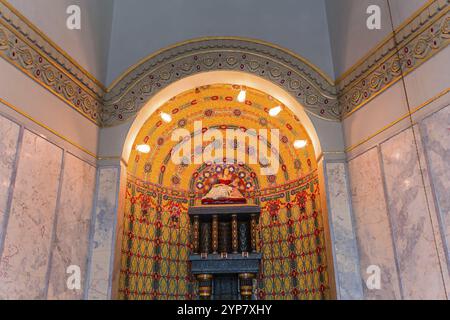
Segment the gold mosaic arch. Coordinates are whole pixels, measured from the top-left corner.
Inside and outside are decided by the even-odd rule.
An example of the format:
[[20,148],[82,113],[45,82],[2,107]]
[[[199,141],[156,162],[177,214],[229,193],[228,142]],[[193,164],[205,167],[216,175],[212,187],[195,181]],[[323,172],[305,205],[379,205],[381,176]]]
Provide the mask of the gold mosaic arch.
[[[140,300],[155,299],[196,299],[196,283],[189,271],[188,259],[190,248],[188,206],[198,203],[215,174],[227,167],[240,179],[238,184],[249,203],[258,203],[261,207],[261,216],[257,246],[263,255],[261,271],[258,277],[258,298],[263,299],[326,299],[332,296],[328,272],[329,266],[326,256],[325,231],[320,204],[321,194],[313,145],[301,122],[287,107],[266,93],[246,86],[246,102],[240,103],[236,99],[242,87],[230,84],[216,84],[196,88],[180,94],[163,104],[145,123],[135,139],[134,146],[145,143],[152,147],[149,154],[138,153],[134,147],[129,158],[126,194],[124,209],[124,222],[118,295],[120,299]],[[283,166],[275,176],[260,176],[260,164],[239,164],[234,162],[201,164],[177,165],[170,161],[171,150],[180,141],[171,141],[171,132],[180,126],[191,131],[195,120],[202,120],[204,129],[212,128],[259,129],[276,128],[280,130],[279,150]],[[299,150],[292,148],[295,139],[307,140],[306,147]],[[282,112],[275,117],[269,117],[269,108],[282,105]],[[171,123],[164,123],[159,115],[161,111],[172,115]],[[273,142],[269,136],[268,143]]]
[[[237,102],[236,98],[241,90],[240,86],[228,84],[216,84],[193,89],[174,97],[160,108],[154,114],[144,125],[135,140],[134,145],[143,144],[150,144],[151,152],[147,154],[140,153],[133,147],[128,163],[128,170],[129,174],[155,184],[183,191],[188,191],[190,178],[200,165],[175,165],[170,159],[171,151],[179,141],[171,141],[172,132],[179,128],[186,128],[190,133],[194,132],[194,121],[201,121],[203,130],[214,128],[221,131],[225,137],[226,128],[240,130],[253,129],[257,130],[264,129],[268,130],[268,141],[262,140],[270,147],[270,128],[280,129],[279,151],[280,155],[280,169],[275,177],[268,177],[260,180],[260,187],[265,188],[288,182],[305,175],[316,169],[314,150],[310,138],[297,117],[285,106],[280,102],[267,94],[252,88],[246,87],[247,97],[244,103]],[[270,117],[268,113],[269,109],[276,106],[281,106],[283,110],[277,117]],[[307,145],[304,149],[296,150],[293,146],[294,140],[307,140]],[[172,123],[164,123],[158,115],[162,112],[172,115]],[[255,172],[260,172],[259,164],[247,164]],[[204,147],[211,142],[204,142]],[[223,154],[226,155],[225,144]],[[192,149],[192,155],[197,151]]]
[[194,74],[216,70],[234,70],[253,74],[268,80],[276,84],[292,95],[309,112],[319,117],[330,120],[339,121],[340,117],[340,111],[337,99],[337,92],[332,81],[316,68],[297,55],[289,51],[262,41],[231,37],[215,37],[190,40],[161,51],[151,56],[134,66],[111,87],[104,97],[103,110],[101,114],[103,126],[112,126],[122,122],[132,117],[143,107],[150,97],[172,83],[183,78]]

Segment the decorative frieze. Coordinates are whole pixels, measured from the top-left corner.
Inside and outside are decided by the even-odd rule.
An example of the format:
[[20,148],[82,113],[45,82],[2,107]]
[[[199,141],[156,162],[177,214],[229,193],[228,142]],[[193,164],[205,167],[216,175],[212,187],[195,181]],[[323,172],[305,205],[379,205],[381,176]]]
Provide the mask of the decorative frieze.
[[88,119],[99,124],[99,111],[102,104],[102,97],[104,93],[104,87],[96,80],[78,65],[25,18],[4,0],[0,0],[0,56],[9,62],[69,105]]
[[105,126],[110,126],[124,121],[135,115],[140,108],[155,94],[168,85],[185,77],[202,72],[217,70],[235,70],[254,74],[273,82],[282,87],[300,102],[307,111],[317,116],[331,120],[339,120],[340,116],[335,87],[329,80],[313,67],[302,59],[286,51],[262,42],[237,38],[208,38],[189,41],[165,50],[154,56],[150,57],[122,77],[105,96],[105,102],[102,114],[102,121]]
[[396,31],[378,47],[365,62],[357,66],[343,78],[337,80],[337,89],[339,93],[339,101],[343,118],[354,112],[380,94],[407,74],[414,70],[448,45],[450,40],[450,18],[448,0],[440,1],[435,0],[425,7],[401,29]]
[[234,37],[222,37],[195,39],[162,50],[146,59],[129,70],[108,89],[85,70],[7,2],[0,0],[0,56],[12,64],[84,116],[100,126],[114,126],[134,117],[152,96],[172,83],[194,74],[215,70],[235,70],[253,74],[277,84],[294,97],[312,115],[329,120],[338,121],[360,108],[448,45],[449,41],[450,19],[448,12],[450,0],[435,0],[426,5],[373,51],[367,59],[347,72],[335,83],[304,59],[289,51],[265,42]]

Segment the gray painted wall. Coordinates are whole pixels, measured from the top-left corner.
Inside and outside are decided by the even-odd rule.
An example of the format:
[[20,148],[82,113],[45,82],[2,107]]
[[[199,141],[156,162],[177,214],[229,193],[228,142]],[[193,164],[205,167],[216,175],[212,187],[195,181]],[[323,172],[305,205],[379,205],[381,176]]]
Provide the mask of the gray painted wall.
[[[351,67],[360,59],[385,38],[392,30],[392,26],[388,9],[387,0],[326,0],[326,5],[330,34],[332,53],[335,71],[335,77],[337,78]],[[378,5],[381,9],[381,30],[369,30],[365,24],[369,15],[366,12],[368,5]]]
[[[8,0],[14,7],[40,29],[84,68],[100,81],[104,83],[106,80],[106,71],[112,20],[113,4],[114,0]],[[67,7],[71,5],[79,5],[81,9],[81,30],[69,30],[66,26],[66,21],[69,15],[66,12]]]
[[[304,57],[316,65],[332,78],[337,77],[347,70],[392,31],[387,0],[230,0],[226,1],[214,0],[70,0],[9,0],[9,2],[98,79],[108,85],[129,67],[148,55],[160,49],[178,42],[193,38],[209,36],[236,36],[254,38],[274,43],[291,50]],[[395,28],[424,4],[427,0],[389,0]],[[82,10],[82,30],[68,30],[65,25],[67,17],[66,8],[72,4],[79,4]],[[382,30],[370,30],[366,29],[367,7],[373,4],[379,5],[382,10]]]
[[150,1],[142,0],[116,0],[114,6],[114,13],[111,44],[108,67],[107,84],[111,82],[129,67],[141,59],[161,48],[192,38],[208,36],[237,36],[253,38],[268,41],[287,48],[301,55],[316,65],[329,75],[333,75],[330,44],[324,0],[283,0],[279,1],[267,0],[198,0],[194,1],[182,0],[154,0]]
[[[392,26],[396,28],[428,1],[424,0],[325,0],[332,54],[332,59],[335,71],[334,74],[336,79],[349,69],[392,32]],[[369,16],[366,11],[370,5],[378,5],[381,10],[381,30],[369,30],[366,25],[367,20]],[[391,11],[389,14],[389,7]]]

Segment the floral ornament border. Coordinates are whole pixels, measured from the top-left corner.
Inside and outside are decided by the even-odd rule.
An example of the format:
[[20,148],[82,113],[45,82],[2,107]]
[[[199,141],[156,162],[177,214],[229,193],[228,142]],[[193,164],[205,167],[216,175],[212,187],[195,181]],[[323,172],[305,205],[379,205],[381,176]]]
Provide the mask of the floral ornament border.
[[337,87],[339,94],[339,101],[343,119],[359,109],[408,74],[417,68],[443,49],[447,47],[450,41],[450,27],[449,0],[437,0],[432,2],[422,10],[403,27],[393,33],[366,61],[359,65],[341,80],[338,80]]
[[151,96],[175,81],[194,74],[215,70],[232,70],[250,73],[266,79],[282,87],[299,101],[307,111],[319,117],[336,121],[340,121],[340,110],[334,85],[305,61],[288,52],[258,41],[236,38],[204,38],[190,41],[165,50],[143,62],[126,75],[106,94],[102,119],[104,125],[111,126],[124,121],[135,115]]
[[104,87],[83,69],[49,39],[8,3],[4,0],[0,0],[0,56],[69,105],[85,117],[96,124],[100,124],[99,113],[103,101]]
[[449,9],[450,0],[437,0],[431,1],[399,28],[370,54],[366,60],[354,67],[334,83],[312,65],[292,52],[261,41],[231,37],[194,39],[160,51],[134,67],[108,89],[80,66],[5,0],[0,0],[0,56],[23,72],[88,119],[101,127],[117,125],[135,116],[150,97],[174,81],[193,74],[214,70],[235,70],[254,74],[269,80],[283,88],[299,101],[310,114],[327,120],[340,121],[363,106],[446,47],[449,43],[450,22]]

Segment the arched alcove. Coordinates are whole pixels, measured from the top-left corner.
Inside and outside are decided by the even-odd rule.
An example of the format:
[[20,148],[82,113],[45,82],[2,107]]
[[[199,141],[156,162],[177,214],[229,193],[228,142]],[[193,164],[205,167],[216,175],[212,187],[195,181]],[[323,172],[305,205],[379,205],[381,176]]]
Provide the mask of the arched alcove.
[[168,86],[154,95],[137,114],[131,123],[129,120],[125,125],[128,129],[122,152],[122,159],[128,159],[132,150],[132,145],[139,131],[150,116],[154,113],[166,102],[191,88],[206,86],[221,83],[229,84],[231,83],[243,87],[248,87],[253,88],[262,92],[270,93],[273,98],[279,101],[295,115],[301,122],[310,137],[317,157],[321,154],[322,150],[318,133],[312,120],[302,106],[290,95],[285,92],[282,88],[267,80],[248,73],[236,71],[226,71],[218,70],[201,73],[190,76],[177,81]]
[[[129,138],[133,139],[124,151],[128,163],[124,210],[124,226],[121,255],[118,297],[124,299],[191,299],[196,297],[195,282],[189,272],[188,256],[190,252],[188,207],[199,202],[213,184],[215,177],[225,170],[232,172],[236,184],[249,203],[258,203],[262,210],[260,222],[258,246],[263,255],[261,272],[258,281],[258,296],[263,299],[325,299],[333,296],[330,274],[333,262],[327,261],[326,226],[323,216],[321,197],[325,196],[320,189],[318,167],[315,146],[320,149],[320,143],[313,131],[314,143],[303,123],[310,124],[303,115],[304,122],[288,106],[272,95],[249,86],[238,84],[209,84],[195,87],[174,96],[161,105],[155,104],[148,107],[152,109],[149,116],[143,108],[145,122],[140,124],[140,115],[135,121],[139,130],[130,130]],[[277,150],[280,156],[280,166],[276,173],[268,176],[261,175],[264,158],[253,164],[240,163],[225,157],[215,158],[213,162],[192,163],[195,155],[204,151],[191,144],[192,159],[187,159],[186,163],[177,164],[172,161],[171,152],[178,146],[192,141],[186,139],[172,141],[172,133],[182,127],[192,134],[193,138],[207,134],[208,130],[215,129],[223,132],[223,155],[227,154],[227,144],[232,142],[226,140],[225,131],[231,129],[244,132],[250,129],[259,130],[277,128],[280,132]],[[243,152],[248,156],[256,149],[251,145],[233,145],[237,153]],[[135,146],[144,144],[150,147],[150,153],[139,152]],[[242,102],[237,101],[237,96],[244,87],[246,92],[246,99]],[[281,112],[275,116],[269,115],[269,109],[281,106]],[[293,143],[297,140],[305,141],[306,147],[295,149]],[[161,112],[171,116],[171,122],[166,122],[161,119]],[[269,136],[263,143],[275,150],[271,144],[273,137]],[[212,141],[206,139],[201,145],[206,148]],[[201,123],[200,130],[194,126],[196,121]]]
[[[299,126],[307,142],[312,172],[289,173],[288,178],[276,177],[275,183],[286,187],[283,198],[301,184],[302,179],[313,173],[312,195],[317,201],[314,205],[320,208],[321,232],[326,248],[323,252],[327,264],[326,273],[326,294],[322,298],[335,298],[337,276],[334,269],[335,252],[331,242],[333,235],[329,225],[330,219],[327,210],[329,202],[324,190],[328,190],[324,159],[339,159],[343,153],[343,141],[341,124],[338,120],[340,111],[336,107],[337,100],[330,81],[316,68],[288,51],[265,43],[243,39],[221,39],[195,40],[177,45],[154,54],[135,65],[113,84],[105,98],[106,102],[103,112],[105,126],[100,131],[99,153],[101,154],[100,167],[110,168],[118,165],[115,159],[121,159],[119,188],[116,195],[116,223],[111,225],[114,251],[111,263],[105,270],[109,270],[108,289],[112,298],[123,298],[125,288],[122,275],[128,267],[122,258],[126,234],[126,204],[124,200],[130,186],[127,174],[132,171],[136,157],[135,143],[143,138],[142,131],[152,121],[157,121],[160,112],[169,106],[174,99],[196,89],[220,85],[230,85],[236,88],[248,88],[265,96],[283,106],[283,111],[291,115],[294,124]],[[172,188],[167,188],[167,183],[172,184],[172,175],[166,174],[176,167],[166,170],[162,181],[152,178],[143,185],[165,192],[172,192]],[[191,198],[195,178],[178,179],[186,184],[171,196],[185,196],[184,211],[189,202],[196,201]],[[176,71],[185,66],[186,59],[194,61],[202,60],[202,65],[195,69],[189,68],[177,75]],[[268,295],[277,298],[293,297],[291,292],[281,289]],[[314,292],[318,294],[320,287],[305,293],[294,291],[295,298],[306,298]],[[307,268],[290,269],[295,278],[308,274]],[[235,57],[241,64],[224,65],[220,62],[226,58]],[[259,190],[278,190],[276,186],[262,186],[258,178]],[[295,199],[293,195],[282,201],[286,206]],[[193,167],[190,173],[201,172],[201,168]],[[174,124],[179,120],[177,114],[172,116]],[[254,55],[259,62],[257,68],[254,59],[248,59]],[[214,52],[213,65],[208,57]],[[158,142],[153,135],[148,141]],[[173,210],[181,210],[182,206],[176,205]],[[288,288],[299,290],[299,285]],[[143,172],[144,165],[136,172]],[[283,127],[287,123],[277,123]],[[311,254],[300,250],[301,254]],[[236,103],[234,96],[232,103]]]

